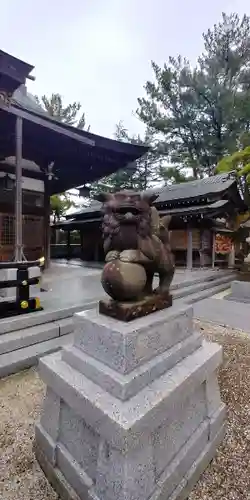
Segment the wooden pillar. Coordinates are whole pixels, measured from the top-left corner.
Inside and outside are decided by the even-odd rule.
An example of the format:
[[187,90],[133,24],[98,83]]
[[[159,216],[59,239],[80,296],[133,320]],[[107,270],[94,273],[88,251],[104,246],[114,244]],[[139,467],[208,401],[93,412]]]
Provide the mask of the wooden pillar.
[[216,267],[215,266],[215,238],[216,236],[214,231],[213,230],[212,237],[212,268]]
[[47,270],[50,266],[50,249],[51,238],[50,217],[50,198],[49,185],[49,181],[47,177],[46,176],[44,183],[44,237],[44,249],[45,267]]
[[83,252],[84,254],[83,249],[83,240],[84,240],[83,236],[83,232],[84,231],[80,230],[80,238],[81,254],[81,259],[84,260],[83,257]]
[[16,180],[15,203],[15,250],[14,259],[16,262],[26,260],[23,253],[22,227],[22,149],[23,127],[23,121],[21,117],[17,117],[16,120],[15,138],[16,142],[16,150],[15,154],[16,162]]
[[67,258],[69,261],[71,254],[71,250],[70,246],[71,238],[71,233],[69,229],[67,232]]
[[200,230],[200,267],[203,268],[205,264],[204,247],[204,230]]
[[58,245],[60,241],[59,242],[60,230],[59,228],[55,228],[54,230],[55,234],[55,245]]
[[228,267],[230,268],[234,268],[235,266],[235,245],[233,241],[232,246],[232,248],[230,254],[229,252],[228,261]]
[[187,229],[187,268],[188,270],[192,270],[193,264],[193,248],[192,233],[192,229],[193,228],[189,227]]
[[98,262],[99,254],[99,245],[98,240],[95,244],[94,257],[94,261],[97,262]]

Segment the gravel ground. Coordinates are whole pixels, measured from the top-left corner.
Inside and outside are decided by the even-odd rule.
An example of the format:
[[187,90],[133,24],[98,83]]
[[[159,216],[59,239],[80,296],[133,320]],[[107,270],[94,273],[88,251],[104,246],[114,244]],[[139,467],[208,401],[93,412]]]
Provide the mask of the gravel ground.
[[[202,330],[208,340],[216,340],[224,346],[224,362],[219,373],[219,380],[223,399],[228,408],[228,420],[226,436],[215,457],[204,473],[191,494],[188,500],[250,500],[250,463],[249,459],[250,435],[250,335],[210,324],[196,322],[196,326]],[[32,369],[0,381],[0,500],[59,500],[57,496],[50,487],[35,460],[32,451],[32,444],[34,436],[34,423],[38,418],[44,394],[44,387],[35,370]]]

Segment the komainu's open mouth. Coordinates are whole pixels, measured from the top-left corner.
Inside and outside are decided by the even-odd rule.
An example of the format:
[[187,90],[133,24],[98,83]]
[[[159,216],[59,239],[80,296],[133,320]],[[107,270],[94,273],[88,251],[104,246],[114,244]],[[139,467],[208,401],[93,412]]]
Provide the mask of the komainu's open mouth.
[[140,211],[139,210],[137,207],[129,205],[123,205],[118,207],[117,207],[115,211],[119,214],[124,215],[126,215],[128,213],[134,215],[138,215]]

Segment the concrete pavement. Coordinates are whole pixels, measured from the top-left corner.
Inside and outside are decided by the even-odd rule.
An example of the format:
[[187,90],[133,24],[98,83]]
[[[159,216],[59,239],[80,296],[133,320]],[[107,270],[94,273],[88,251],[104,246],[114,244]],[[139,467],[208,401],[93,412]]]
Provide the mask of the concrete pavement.
[[226,326],[240,330],[242,330],[245,332],[250,333],[250,308],[249,304],[242,303],[219,299],[208,298],[198,302],[193,305],[194,311],[194,317],[199,320],[217,323],[222,326]]

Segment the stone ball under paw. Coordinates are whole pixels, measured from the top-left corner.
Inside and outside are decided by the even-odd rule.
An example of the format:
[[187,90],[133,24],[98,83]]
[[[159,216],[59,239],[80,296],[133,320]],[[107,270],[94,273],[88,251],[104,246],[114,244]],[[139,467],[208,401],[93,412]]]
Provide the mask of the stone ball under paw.
[[111,296],[114,300],[125,301],[136,300],[142,292],[146,283],[146,273],[144,268],[140,264],[126,262],[122,262],[118,259],[117,259],[105,264],[102,275],[101,282],[102,280],[102,285],[106,293]]

